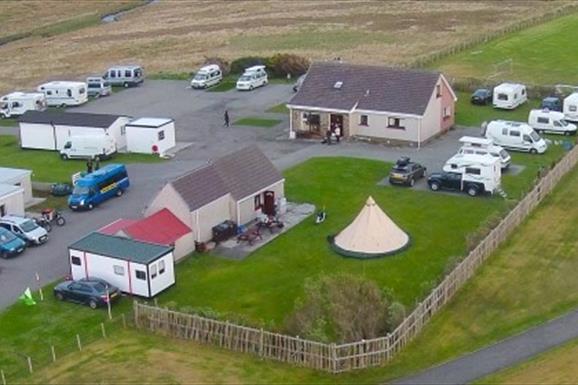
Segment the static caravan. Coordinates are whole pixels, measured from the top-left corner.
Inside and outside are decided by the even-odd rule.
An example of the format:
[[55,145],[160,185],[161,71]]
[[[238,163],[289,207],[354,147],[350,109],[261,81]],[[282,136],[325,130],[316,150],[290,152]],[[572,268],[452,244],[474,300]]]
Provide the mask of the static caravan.
[[496,144],[503,147],[514,150],[528,152],[534,154],[543,154],[547,149],[547,144],[543,138],[534,131],[532,127],[526,123],[500,120],[496,120],[490,122],[487,126],[485,137],[491,139]]
[[103,77],[110,85],[115,86],[121,86],[125,87],[136,86],[144,82],[144,72],[141,66],[131,65],[133,66],[117,66],[109,68]]
[[502,83],[494,88],[493,93],[493,107],[501,109],[514,109],[527,101],[527,95],[526,88],[523,84],[511,83]]
[[24,195],[24,203],[27,204],[31,203],[33,199],[31,179],[31,175],[32,171],[27,169],[8,168],[0,167],[0,184],[9,185],[22,188]]
[[565,116],[562,112],[538,109],[534,109],[530,111],[528,119],[528,124],[539,133],[550,132],[548,133],[567,135],[572,135],[576,134],[577,128],[576,124],[569,123],[565,120]]
[[571,94],[564,99],[563,106],[563,112],[567,120],[574,122],[578,122],[578,92],[576,92]]
[[173,247],[138,241],[127,238],[103,234],[94,232],[69,246],[69,260],[71,277],[75,280],[86,278],[98,278],[103,279],[126,293],[147,298],[151,298],[175,284]]
[[88,101],[87,84],[84,82],[58,81],[54,81],[39,85],[37,89],[38,92],[42,92],[46,97],[48,106],[58,106],[62,107],[69,106],[75,106],[83,104]]
[[7,215],[11,215],[24,216],[25,212],[24,197],[24,192],[23,188],[17,186],[6,184],[0,184],[0,217]]
[[113,138],[119,151],[126,146],[125,124],[131,119],[127,116],[85,113],[67,113],[55,111],[46,111],[42,112],[28,111],[19,120],[21,147],[33,149],[62,150],[71,137],[84,136],[99,136],[106,135]]
[[47,107],[47,101],[45,95],[42,93],[32,93],[14,92],[0,98],[0,118],[10,118],[10,117],[23,115],[27,111],[31,110],[38,111],[44,111]]
[[157,154],[164,155],[167,151],[175,146],[175,127],[173,119],[165,118],[148,118],[144,117],[132,121],[126,124],[126,146],[128,152],[151,154]]

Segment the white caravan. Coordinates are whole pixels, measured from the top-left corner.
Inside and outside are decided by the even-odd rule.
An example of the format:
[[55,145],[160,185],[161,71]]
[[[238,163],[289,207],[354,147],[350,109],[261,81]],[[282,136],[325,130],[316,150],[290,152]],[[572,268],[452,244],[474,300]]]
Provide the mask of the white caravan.
[[515,83],[502,83],[494,88],[493,93],[493,107],[503,109],[514,109],[527,101],[527,97],[526,88],[524,85]]
[[488,154],[500,160],[502,169],[507,169],[511,163],[511,156],[505,149],[500,146],[494,144],[494,143],[491,139],[478,137],[464,136],[458,140],[462,143],[462,147],[458,151],[457,155],[484,155]]
[[208,65],[201,68],[199,70],[191,81],[191,87],[194,89],[198,89],[207,88],[215,85],[221,82],[222,78],[222,72],[219,66],[215,64],[211,65]]
[[564,99],[563,106],[563,111],[566,120],[574,122],[578,122],[578,92],[576,92],[571,94]]
[[54,81],[39,85],[37,89],[38,91],[43,93],[46,97],[48,106],[59,106],[63,107],[80,105],[86,103],[88,99],[87,88],[87,84],[84,82],[60,81]]
[[527,152],[535,154],[538,153],[543,154],[547,148],[547,143],[526,123],[501,120],[496,120],[490,122],[487,126],[485,134],[486,138],[492,139],[495,144],[509,149]]
[[38,111],[44,111],[47,106],[47,101],[45,95],[41,93],[33,93],[13,92],[0,98],[0,118],[10,118],[10,117],[23,115],[27,111],[31,110]]
[[116,144],[113,137],[107,135],[83,136],[70,136],[60,152],[61,158],[65,160],[77,158],[91,158],[95,159],[98,158],[102,160],[110,158],[116,151]]
[[474,196],[485,193],[493,194],[501,191],[501,165],[499,159],[489,155],[469,155],[461,160],[459,164],[455,163],[450,164],[447,172],[445,165],[444,168],[445,173],[432,173],[428,178],[428,184],[433,191],[444,189],[464,191],[470,196]]
[[565,119],[565,115],[561,112],[546,110],[535,109],[530,111],[527,123],[539,133],[549,132],[550,133],[568,135],[575,135],[578,127],[574,124],[568,123]]
[[252,90],[255,88],[266,85],[268,82],[268,76],[265,70],[265,65],[256,65],[258,66],[248,67],[238,80],[236,84],[236,90]]

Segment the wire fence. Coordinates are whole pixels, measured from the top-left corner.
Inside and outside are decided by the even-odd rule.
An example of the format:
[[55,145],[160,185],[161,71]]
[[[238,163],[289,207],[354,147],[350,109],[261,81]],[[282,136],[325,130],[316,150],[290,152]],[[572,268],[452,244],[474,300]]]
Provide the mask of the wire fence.
[[134,326],[134,318],[131,313],[119,315],[109,320],[108,318],[97,325],[94,325],[86,329],[79,330],[77,334],[71,333],[67,338],[63,338],[54,343],[37,341],[31,348],[31,351],[21,351],[0,349],[0,353],[4,356],[1,361],[0,370],[0,385],[6,385],[20,382],[28,376],[42,369],[52,365],[62,358],[72,353],[83,351],[87,346],[97,341],[114,337],[119,334],[125,329]]

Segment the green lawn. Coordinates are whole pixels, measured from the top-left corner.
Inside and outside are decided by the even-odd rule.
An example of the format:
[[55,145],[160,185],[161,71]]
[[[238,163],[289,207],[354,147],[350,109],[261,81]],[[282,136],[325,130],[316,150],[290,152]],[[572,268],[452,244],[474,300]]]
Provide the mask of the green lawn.
[[[72,160],[64,161],[60,159],[59,155],[56,151],[34,150],[24,150],[19,147],[16,136],[0,135],[0,167],[13,167],[33,170],[32,179],[39,182],[69,182],[72,174],[86,169],[86,162],[83,160]],[[117,154],[110,160],[101,162],[103,165],[109,163],[146,163],[158,162],[165,161],[157,156],[142,154]]]
[[430,67],[438,69],[454,77],[485,79],[489,76],[508,67],[500,66],[496,69],[496,64],[501,63],[508,59],[512,59],[512,71],[502,73],[498,78],[535,84],[547,85],[560,84],[578,84],[578,78],[576,48],[576,36],[578,36],[578,14],[575,13],[516,33],[510,34],[485,44],[479,45],[455,55],[447,57],[433,63]]
[[270,128],[276,126],[282,121],[278,119],[273,119],[254,117],[245,117],[247,118],[242,118],[234,122],[233,125],[240,126],[252,126],[257,127]]
[[266,112],[284,114],[288,114],[289,112],[289,110],[284,102],[280,104],[276,105],[268,109]]
[[240,75],[228,75],[224,77],[223,77],[222,81],[217,85],[206,90],[209,92],[225,92],[230,90],[235,89],[237,80],[239,76]]
[[457,92],[458,100],[456,104],[456,109],[455,120],[457,125],[472,127],[480,127],[482,122],[500,119],[507,120],[527,122],[529,113],[531,109],[539,108],[540,101],[532,99],[526,103],[513,110],[494,109],[491,105],[482,106],[470,104],[470,98],[471,94],[466,92]]
[[14,127],[18,126],[18,120],[15,118],[0,118],[0,126],[4,126],[9,127],[14,126]]
[[578,365],[576,365],[576,358],[578,355],[578,339],[540,355],[526,362],[480,380],[474,383],[480,385],[487,384],[575,384],[578,377]]

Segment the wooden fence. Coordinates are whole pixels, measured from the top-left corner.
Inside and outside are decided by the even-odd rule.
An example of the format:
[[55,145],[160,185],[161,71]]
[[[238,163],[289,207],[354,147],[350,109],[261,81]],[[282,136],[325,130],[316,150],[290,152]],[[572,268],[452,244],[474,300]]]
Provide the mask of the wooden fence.
[[321,343],[295,337],[210,319],[135,302],[134,311],[136,327],[153,331],[172,337],[192,340],[262,357],[334,373],[338,373],[381,365],[388,361],[419,333],[437,311],[450,301],[456,293],[475,273],[477,269],[534,209],[557,184],[578,162],[578,145],[568,152],[506,216],[443,280],[403,321],[393,332],[383,337],[338,345]]

